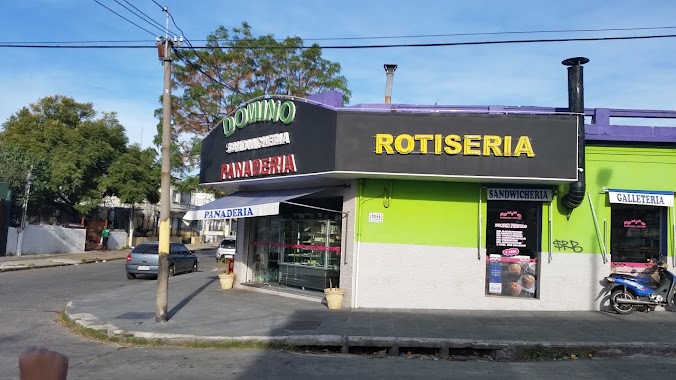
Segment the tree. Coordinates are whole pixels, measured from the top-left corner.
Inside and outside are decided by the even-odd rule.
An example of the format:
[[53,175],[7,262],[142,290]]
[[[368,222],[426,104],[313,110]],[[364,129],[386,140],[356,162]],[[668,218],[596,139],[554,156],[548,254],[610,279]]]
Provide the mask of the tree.
[[64,214],[70,220],[74,220],[101,204],[103,194],[100,184],[100,180],[114,160],[126,150],[127,139],[124,128],[117,120],[115,113],[106,113],[98,114],[91,103],[79,103],[68,97],[58,95],[46,97],[12,115],[3,125],[3,130],[0,134],[0,141],[11,150],[17,150],[25,154],[25,161],[44,163],[44,172],[33,174],[34,181],[44,181],[44,187],[41,199],[31,205],[42,210]]
[[14,225],[19,225],[25,194],[25,188],[27,179],[27,175],[30,169],[32,176],[31,191],[29,196],[28,209],[29,212],[40,209],[41,205],[51,196],[47,186],[46,164],[44,160],[39,160],[30,156],[25,152],[4,141],[0,141],[0,182],[7,182],[12,192],[12,198],[10,216],[10,223]]
[[[201,141],[223,116],[233,111],[236,107],[253,98],[265,95],[290,95],[302,97],[329,90],[340,90],[343,94],[343,103],[348,104],[351,95],[345,77],[340,74],[340,64],[322,58],[321,48],[315,44],[307,48],[300,37],[288,37],[278,42],[271,34],[254,37],[248,23],[242,22],[241,27],[233,28],[231,32],[222,26],[207,37],[206,49],[194,50],[185,49],[175,52],[173,79],[178,95],[172,97],[172,104],[174,128],[172,153],[176,157],[172,161],[173,174],[182,177],[199,166],[199,149]],[[161,118],[161,110],[155,114]],[[156,136],[156,145],[160,140]]]
[[157,152],[150,147],[142,151],[140,145],[134,144],[128,148],[127,152],[120,155],[109,167],[106,175],[102,176],[99,186],[102,193],[109,191],[116,195],[121,202],[131,206],[129,232],[129,245],[131,245],[134,230],[133,221],[133,211],[135,206],[146,201],[153,203],[159,202],[160,174],[160,167],[157,156]]

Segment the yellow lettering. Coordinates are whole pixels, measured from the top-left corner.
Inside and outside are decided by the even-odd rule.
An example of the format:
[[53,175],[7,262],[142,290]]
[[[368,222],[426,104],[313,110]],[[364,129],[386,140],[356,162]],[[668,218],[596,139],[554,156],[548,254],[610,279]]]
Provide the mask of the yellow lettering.
[[429,134],[416,134],[415,136],[414,134],[414,139],[420,142],[420,153],[423,154],[427,154],[428,152],[428,142],[434,138],[433,135]]
[[521,154],[525,154],[529,157],[534,157],[535,155],[530,140],[528,136],[520,136],[520,137],[518,141],[514,150],[514,156],[520,156]]
[[434,137],[434,154],[436,155],[440,155],[442,152],[442,135],[438,134],[435,134]]
[[510,136],[504,136],[503,144],[504,156],[511,156],[512,146],[512,137]]
[[394,140],[392,134],[376,134],[375,139],[375,154],[382,154],[384,148],[386,154],[395,154],[391,146]]
[[502,156],[502,151],[501,153],[500,146],[502,142],[501,137],[493,135],[485,135],[483,141],[483,156],[489,156],[492,150],[493,156]]
[[[412,136],[408,134],[401,134],[396,137],[394,143],[396,151],[401,154],[408,154],[414,150],[415,145],[414,140]],[[402,143],[405,139],[406,143],[406,147],[404,147]]]
[[450,134],[452,135],[447,135],[445,138],[445,144],[447,145],[444,149],[444,153],[451,155],[459,154],[462,150],[462,144],[461,146],[460,141],[461,139],[459,135]]
[[481,135],[464,135],[464,155],[481,155],[480,149],[480,143]]

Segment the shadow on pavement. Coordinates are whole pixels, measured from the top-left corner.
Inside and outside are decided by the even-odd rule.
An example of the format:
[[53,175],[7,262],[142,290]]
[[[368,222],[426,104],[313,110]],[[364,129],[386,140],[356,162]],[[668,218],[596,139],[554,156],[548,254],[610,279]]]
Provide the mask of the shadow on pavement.
[[166,313],[169,320],[176,314],[184,307],[194,298],[198,295],[219,278],[215,277],[210,277],[208,281],[204,283],[204,284],[194,291],[191,294],[184,298],[170,310]]

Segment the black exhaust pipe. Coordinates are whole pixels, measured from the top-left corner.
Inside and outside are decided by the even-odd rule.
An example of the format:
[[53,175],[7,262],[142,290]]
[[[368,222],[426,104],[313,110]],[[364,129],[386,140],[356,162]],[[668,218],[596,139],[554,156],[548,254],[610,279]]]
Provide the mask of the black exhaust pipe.
[[562,205],[571,211],[581,205],[584,199],[586,190],[585,179],[585,135],[584,110],[583,64],[589,63],[589,59],[582,57],[574,57],[562,61],[563,65],[568,66],[568,92],[569,112],[577,114],[578,124],[578,180],[570,184],[568,192],[561,199]]

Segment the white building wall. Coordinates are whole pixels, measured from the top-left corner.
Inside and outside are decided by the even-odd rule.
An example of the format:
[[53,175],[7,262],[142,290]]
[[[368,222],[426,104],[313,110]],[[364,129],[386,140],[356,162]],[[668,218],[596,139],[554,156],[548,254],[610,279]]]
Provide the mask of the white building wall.
[[111,231],[109,236],[108,245],[108,250],[114,250],[122,248],[128,245],[128,233],[125,231],[121,231],[117,230],[115,231]]
[[16,255],[16,251],[18,239],[18,233],[17,228],[11,227],[9,227],[8,232],[6,251],[6,255],[8,256],[12,255]]
[[349,187],[342,190],[343,204],[342,212],[347,213],[343,215],[342,224],[342,240],[341,244],[342,248],[341,255],[340,278],[340,287],[345,290],[343,305],[347,307],[354,307],[353,301],[354,277],[354,272],[353,274],[355,255],[354,256],[355,246],[355,236],[354,223],[356,219],[355,215],[356,211],[356,181],[352,181]]
[[24,238],[22,248],[22,255],[60,253],[85,252],[85,229],[75,229],[49,225],[28,225],[24,232]]
[[540,299],[502,297],[485,295],[486,267],[485,249],[481,253],[481,260],[477,260],[477,249],[412,245],[361,243],[357,272],[358,276],[357,301],[356,307],[377,308],[451,309],[460,310],[537,310],[542,311],[599,310],[608,308],[602,281],[610,272],[610,263],[603,264],[602,255],[588,254],[554,254],[551,263],[547,263],[547,252],[542,254],[540,265]]

